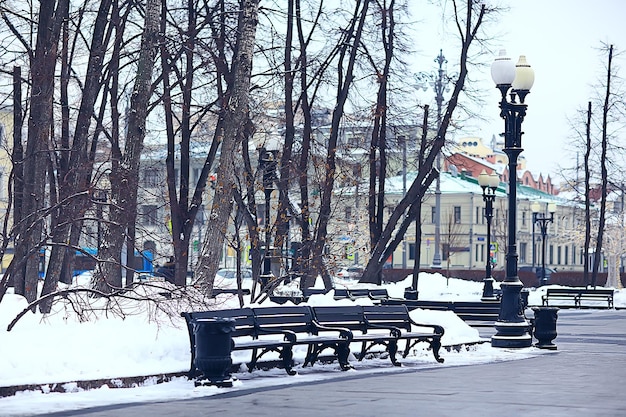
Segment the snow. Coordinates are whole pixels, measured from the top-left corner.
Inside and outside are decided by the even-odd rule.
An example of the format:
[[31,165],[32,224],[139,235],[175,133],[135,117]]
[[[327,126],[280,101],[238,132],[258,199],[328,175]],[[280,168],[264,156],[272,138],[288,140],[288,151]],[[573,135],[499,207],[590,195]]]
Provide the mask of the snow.
[[[162,299],[158,303],[135,300],[132,296],[157,298],[167,283],[151,283],[116,303],[75,295],[56,303],[52,313],[47,315],[29,312],[16,322],[12,330],[0,332],[0,388],[27,385],[31,387],[0,399],[2,415],[10,416],[42,414],[104,405],[210,396],[227,389],[232,390],[250,389],[292,382],[298,383],[346,376],[335,362],[302,368],[303,350],[294,350],[298,376],[290,377],[281,369],[248,373],[244,369],[233,375],[236,379],[233,388],[197,387],[185,377],[174,377],[160,384],[157,377],[139,381],[133,388],[123,388],[122,378],[187,372],[189,368],[190,352],[187,328],[179,312],[205,309],[173,300]],[[384,357],[351,362],[356,368],[348,372],[368,373],[401,372],[437,367],[467,365],[524,358],[545,353],[535,347],[513,350],[493,348],[481,338],[477,330],[468,326],[452,312],[417,309],[410,314],[416,322],[442,324],[446,332],[442,341],[444,346],[455,346],[455,350],[442,350],[445,364],[436,363],[431,352],[418,345],[408,357],[402,360],[403,367],[397,369]],[[482,283],[446,278],[439,274],[421,273],[419,283],[419,298],[424,300],[479,301],[482,293]],[[27,305],[24,298],[8,292],[0,304],[0,328],[5,329]],[[348,300],[334,301],[331,294],[311,296],[310,305],[329,305],[353,302]],[[218,296],[211,308],[240,307],[236,296]],[[391,297],[402,297],[405,288],[410,286],[410,277],[403,282],[385,285]],[[544,288],[530,291],[530,304],[540,304]],[[295,281],[278,289],[283,294],[296,294],[298,290]],[[626,292],[616,291],[615,306],[626,306]],[[93,389],[80,388],[78,381],[103,380]],[[356,282],[337,280],[336,287],[364,287]],[[235,363],[245,360],[245,352],[235,352],[232,357]],[[89,281],[86,275],[78,278],[76,286]],[[86,310],[80,306],[88,302],[95,310]],[[368,300],[357,300],[361,303],[372,302]]]

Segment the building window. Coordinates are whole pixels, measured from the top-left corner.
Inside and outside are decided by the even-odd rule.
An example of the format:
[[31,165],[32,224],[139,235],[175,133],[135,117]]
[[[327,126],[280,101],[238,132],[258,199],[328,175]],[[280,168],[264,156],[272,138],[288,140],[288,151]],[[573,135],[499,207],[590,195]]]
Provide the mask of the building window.
[[158,224],[158,207],[155,205],[141,205],[140,208],[140,214],[141,224],[148,226],[154,226]]
[[519,258],[519,262],[521,263],[525,263],[527,262],[527,258],[526,254],[527,250],[527,243],[525,242],[520,242]]
[[433,206],[431,208],[431,223],[434,224],[436,223],[436,208],[437,207]]
[[521,214],[521,220],[522,226],[526,226],[526,211],[522,211]]
[[581,248],[579,256],[579,263],[582,264],[584,263],[584,252]]
[[569,248],[570,247],[566,246],[564,248],[564,265],[567,265],[569,261],[568,257],[569,253]]
[[345,221],[349,222],[352,221],[352,207],[345,207]]
[[456,224],[460,224],[461,222],[461,207],[459,206],[454,206],[454,223]]
[[477,206],[475,212],[475,224],[479,224],[480,214],[480,207]]
[[416,244],[414,243],[409,243],[408,247],[409,251],[409,260],[415,260],[416,258]]
[[558,246],[557,249],[557,264],[560,265],[561,263],[561,246]]
[[153,168],[149,168],[144,171],[144,186],[147,187],[158,187],[159,185],[159,173],[157,169]]

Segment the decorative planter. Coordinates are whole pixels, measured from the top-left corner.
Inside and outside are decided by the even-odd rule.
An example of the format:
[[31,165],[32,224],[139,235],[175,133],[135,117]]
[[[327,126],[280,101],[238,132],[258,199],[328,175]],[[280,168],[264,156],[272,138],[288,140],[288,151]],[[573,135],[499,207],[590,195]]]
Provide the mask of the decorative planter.
[[533,307],[535,319],[534,320],[534,336],[538,341],[535,346],[544,349],[556,350],[557,346],[551,342],[557,337],[556,325],[557,321],[559,308],[555,307]]
[[232,348],[232,337],[231,333],[235,330],[235,320],[228,318],[195,319],[193,323],[195,343],[195,357],[194,361],[195,367],[204,374],[196,380],[195,385],[215,385],[219,387],[228,387],[232,386],[232,379],[230,373],[232,362],[231,354]]

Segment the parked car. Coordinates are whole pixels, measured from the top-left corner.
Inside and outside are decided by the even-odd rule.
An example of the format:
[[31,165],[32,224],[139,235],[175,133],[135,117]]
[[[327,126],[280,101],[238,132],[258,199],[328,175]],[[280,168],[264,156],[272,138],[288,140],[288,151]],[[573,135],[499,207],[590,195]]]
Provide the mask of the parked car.
[[[217,271],[214,283],[215,288],[226,289],[237,289],[237,268],[224,268]],[[248,268],[242,268],[241,271],[242,284],[242,288],[248,289],[252,289],[252,270]]]
[[[542,267],[540,266],[533,267],[531,266],[522,266],[517,268],[519,271],[523,271],[534,272],[537,278],[540,279],[543,277],[542,271]],[[546,267],[545,270],[545,277],[546,281],[549,281],[552,273],[556,273],[557,271],[558,270]]]
[[364,270],[364,268],[356,266],[352,266],[354,267],[349,267],[340,269],[337,273],[336,275],[341,278],[348,279],[360,279],[363,274]]
[[[538,274],[541,272],[541,266],[534,266],[536,267],[528,266],[522,266],[518,267],[519,272],[520,271],[525,271],[534,272]],[[557,271],[558,270],[546,267],[546,275],[548,275],[552,273],[556,273]]]

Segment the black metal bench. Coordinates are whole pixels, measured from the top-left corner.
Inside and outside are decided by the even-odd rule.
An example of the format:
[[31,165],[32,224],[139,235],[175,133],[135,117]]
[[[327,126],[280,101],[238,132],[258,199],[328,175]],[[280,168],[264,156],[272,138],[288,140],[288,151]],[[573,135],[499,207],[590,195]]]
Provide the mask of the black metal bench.
[[282,295],[272,295],[269,297],[271,301],[281,305],[287,302],[291,302],[296,305],[303,302],[307,302],[311,295],[322,295],[327,293],[331,290],[328,289],[310,288],[306,288],[302,290],[302,296],[294,295],[290,295],[286,296]]
[[[195,364],[196,344],[194,326],[197,320],[208,320],[216,318],[229,318],[235,320],[235,329],[231,334],[233,351],[248,350],[252,351],[252,357],[247,366],[250,372],[258,367],[259,360],[268,352],[278,352],[282,365],[289,375],[297,374],[293,369],[293,347],[297,345],[307,345],[307,351],[303,366],[312,365],[320,359],[321,353],[330,348],[334,350],[334,354],[342,370],[352,369],[348,360],[351,342],[358,342],[362,344],[359,360],[375,345],[384,345],[389,353],[391,362],[395,365],[399,365],[396,356],[399,340],[405,340],[406,344],[403,354],[405,358],[413,346],[420,342],[428,342],[437,361],[444,362],[439,353],[443,331],[442,326],[415,323],[410,317],[406,306],[333,306],[325,307],[291,306],[248,308],[182,313],[188,328],[191,350],[191,362],[189,378],[197,377],[200,373]],[[433,331],[417,331],[412,326],[431,328]]]
[[[358,361],[362,360],[370,349],[377,345],[384,345],[391,361],[396,366],[400,365],[396,357],[398,349],[398,342],[402,340],[406,341],[403,357],[407,356],[413,346],[420,342],[428,342],[437,361],[441,363],[445,360],[439,356],[439,352],[441,345],[441,338],[445,332],[441,326],[425,324],[418,324],[411,319],[407,307],[403,305],[384,305],[362,306],[325,306],[313,307],[314,316],[317,322],[323,325],[349,329],[353,333],[352,342],[362,343]],[[414,331],[413,326],[431,328],[433,331]],[[313,354],[318,353],[314,349]]]
[[231,318],[235,320],[235,330],[232,334],[232,351],[245,350],[250,350],[252,354],[251,361],[246,365],[251,373],[258,364],[259,359],[269,352],[277,352],[281,358],[282,366],[289,375],[296,375],[293,369],[293,346],[298,345],[305,345],[309,346],[304,365],[313,364],[317,356],[311,355],[313,345],[319,350],[323,344],[324,348],[334,348],[339,363],[342,369],[350,369],[348,361],[350,340],[352,335],[348,330],[323,326],[314,321],[310,307],[306,306],[283,306],[279,307],[269,307],[232,309],[197,312],[181,312],[186,321],[190,339],[191,353],[191,365],[189,373],[190,378],[197,376],[198,372],[195,362],[195,352],[196,344],[194,327],[194,321],[200,319],[225,318]]
[[498,319],[500,308],[500,301],[471,302],[463,301],[440,301],[418,300],[407,300],[389,299],[382,302],[386,305],[395,305],[402,304],[407,306],[410,310],[418,308],[443,311],[452,311],[456,314],[463,320],[473,327],[481,327],[492,326]]
[[211,294],[213,296],[221,295],[224,294],[233,295],[237,295],[241,292],[242,295],[250,295],[251,293],[250,289],[244,288],[240,289],[218,288],[213,288]]
[[573,306],[570,304],[559,304],[558,307],[591,308],[600,308],[596,305],[583,305],[583,301],[607,301],[607,308],[614,308],[614,289],[583,287],[566,287],[564,288],[548,288],[545,295],[542,296],[542,305],[549,306],[550,300],[573,301]]
[[302,288],[303,297],[308,299],[310,296],[315,295],[320,295],[327,294],[330,290],[331,289],[321,288],[304,288],[303,290]]
[[[386,288],[381,288],[370,289],[364,288],[336,288],[334,291],[334,299],[337,300],[346,299],[355,300],[359,298],[368,298],[375,301],[387,300],[389,296]],[[281,305],[290,302],[297,304],[308,301],[308,299],[311,295],[324,294],[328,293],[331,290],[325,289],[311,289],[309,288],[302,291],[302,296],[288,296],[272,295],[269,297],[271,301]]]
[[334,291],[334,300],[347,299],[345,298],[353,300],[360,298],[368,298],[377,301],[388,299],[389,297],[387,289],[383,288],[370,289],[366,288],[336,288]]

